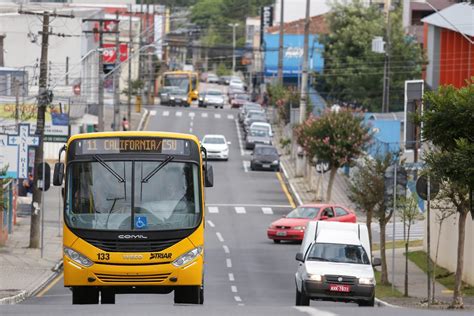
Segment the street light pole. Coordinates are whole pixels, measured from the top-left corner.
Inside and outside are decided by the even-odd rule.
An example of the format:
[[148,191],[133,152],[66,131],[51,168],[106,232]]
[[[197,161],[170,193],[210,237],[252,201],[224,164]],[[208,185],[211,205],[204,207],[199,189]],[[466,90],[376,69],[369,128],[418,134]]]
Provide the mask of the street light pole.
[[229,26],[233,28],[233,49],[232,58],[233,56],[232,63],[232,71],[233,75],[235,73],[236,61],[235,49],[236,47],[236,33],[235,31],[236,27],[240,24],[236,23],[232,23],[234,24],[228,24]]

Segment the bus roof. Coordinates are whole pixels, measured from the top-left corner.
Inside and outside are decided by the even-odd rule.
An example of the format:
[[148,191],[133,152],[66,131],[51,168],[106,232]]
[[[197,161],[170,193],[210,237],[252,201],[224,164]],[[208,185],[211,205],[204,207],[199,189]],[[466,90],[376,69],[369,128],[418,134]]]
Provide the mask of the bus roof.
[[67,147],[73,141],[77,139],[97,138],[114,137],[153,137],[174,138],[187,139],[199,144],[199,139],[195,135],[189,134],[179,133],[160,131],[112,131],[108,132],[103,132],[87,133],[77,134],[70,137],[67,143]]

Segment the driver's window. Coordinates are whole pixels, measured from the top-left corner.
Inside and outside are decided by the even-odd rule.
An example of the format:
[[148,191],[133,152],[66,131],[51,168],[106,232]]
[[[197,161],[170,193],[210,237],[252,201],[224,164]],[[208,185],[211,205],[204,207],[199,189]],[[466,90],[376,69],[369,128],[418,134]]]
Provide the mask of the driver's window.
[[326,208],[322,211],[322,212],[321,216],[325,216],[329,218],[335,217],[334,216],[334,214],[332,208],[328,208],[330,207]]

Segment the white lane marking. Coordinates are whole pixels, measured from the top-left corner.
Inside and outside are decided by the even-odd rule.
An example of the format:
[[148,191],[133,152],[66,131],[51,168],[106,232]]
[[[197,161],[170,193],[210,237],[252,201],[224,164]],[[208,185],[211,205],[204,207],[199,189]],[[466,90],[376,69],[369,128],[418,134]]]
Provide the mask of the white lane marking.
[[310,316],[337,316],[334,313],[317,309],[313,307],[299,306],[294,306],[292,307],[299,311],[307,314]]
[[201,117],[203,118],[207,118],[208,117],[208,113],[201,113]]
[[216,119],[220,119],[221,118],[221,114],[215,113],[214,116]]
[[230,252],[229,247],[227,245],[223,245],[224,252],[227,254],[231,253]]
[[248,173],[249,172],[250,162],[251,161],[247,161],[245,160],[241,162],[243,162],[243,164],[244,172]]
[[216,235],[218,239],[220,242],[224,242],[224,238],[222,236],[220,232],[216,232]]
[[214,206],[231,207],[239,206],[250,207],[263,207],[280,208],[287,208],[292,206],[290,205],[278,205],[280,204],[270,205],[252,204],[210,204],[212,203],[206,205],[210,206]]
[[234,116],[232,115],[227,115],[227,119],[233,120],[234,118]]
[[226,260],[226,264],[227,268],[231,268],[232,266],[232,262],[230,258],[227,258]]
[[243,152],[247,155],[250,155],[254,152],[251,150],[246,150]]
[[163,116],[169,116],[169,111],[164,111],[163,114]]
[[235,207],[235,210],[237,214],[245,214],[246,212],[246,211],[245,207]]
[[238,123],[238,121],[236,118],[235,122],[239,144],[241,155],[242,156],[244,156],[244,151],[242,143],[242,139],[240,131],[240,127]]
[[[301,199],[299,195],[295,189],[291,182],[289,182],[290,187],[293,192],[294,193],[298,203],[298,205],[302,205],[303,204]],[[286,178],[288,179],[288,175],[283,165],[284,164],[280,164],[281,168]]]
[[233,273],[229,273],[228,275],[229,279],[229,281],[235,281],[235,279]]
[[182,112],[179,111],[175,113],[176,116],[181,117],[182,116]]
[[234,296],[235,301],[240,302],[242,302],[242,298],[241,300],[240,296]]
[[236,286],[232,285],[231,287],[231,291],[234,293],[237,293],[238,291]]
[[238,306],[245,306],[245,304],[241,303],[239,303]]
[[210,226],[214,228],[215,226],[215,224],[210,220],[207,221],[207,222],[209,225]]
[[195,114],[194,112],[189,112],[189,116],[192,120],[194,118]]
[[273,214],[272,208],[268,207],[262,207],[262,212],[265,214],[269,215]]
[[191,128],[193,126],[194,122],[192,120],[190,123]]
[[189,130],[190,134],[191,133],[193,132],[193,128],[191,127]]
[[154,110],[150,111],[150,116],[154,116],[158,113]]
[[219,211],[218,207],[208,207],[209,214],[210,213],[219,213]]

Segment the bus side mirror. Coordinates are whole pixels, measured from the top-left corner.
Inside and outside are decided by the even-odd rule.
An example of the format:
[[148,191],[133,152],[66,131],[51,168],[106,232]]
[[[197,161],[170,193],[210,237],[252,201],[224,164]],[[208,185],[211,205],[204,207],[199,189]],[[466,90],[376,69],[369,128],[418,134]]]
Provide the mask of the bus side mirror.
[[56,186],[61,186],[63,182],[64,176],[64,163],[59,162],[55,164],[54,168],[53,181],[53,185]]
[[213,168],[212,166],[208,166],[205,171],[205,187],[213,187]]

